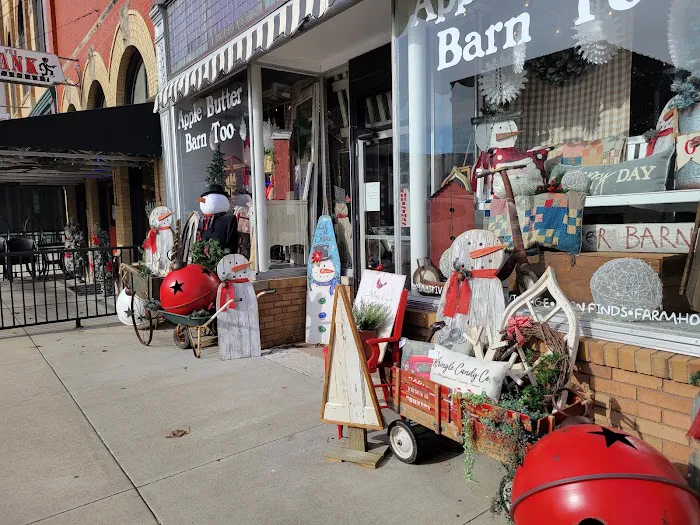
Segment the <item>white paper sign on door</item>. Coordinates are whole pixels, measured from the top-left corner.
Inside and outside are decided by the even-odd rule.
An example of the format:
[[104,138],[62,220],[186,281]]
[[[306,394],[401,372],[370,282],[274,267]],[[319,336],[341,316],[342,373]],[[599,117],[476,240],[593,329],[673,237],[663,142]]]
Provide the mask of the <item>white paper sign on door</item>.
[[365,211],[371,212],[376,211],[380,211],[381,207],[380,188],[381,185],[380,182],[370,182],[365,184]]

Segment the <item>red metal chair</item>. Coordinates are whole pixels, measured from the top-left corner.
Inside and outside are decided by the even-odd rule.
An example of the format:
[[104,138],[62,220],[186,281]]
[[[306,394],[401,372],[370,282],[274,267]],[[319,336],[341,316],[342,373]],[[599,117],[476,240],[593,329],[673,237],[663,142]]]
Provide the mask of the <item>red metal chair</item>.
[[[389,388],[392,385],[386,382],[386,367],[400,366],[401,357],[400,354],[400,342],[408,295],[408,290],[403,290],[397,311],[391,336],[382,338],[375,338],[365,341],[372,349],[372,354],[368,360],[368,367],[370,374],[379,371],[380,383],[373,385],[375,389],[381,388],[384,396],[385,404],[380,406],[380,408],[388,408]],[[385,354],[381,357],[380,343],[387,343]],[[387,364],[386,355],[387,352],[391,352],[391,361]]]
[[[371,374],[378,371],[380,378],[380,383],[372,384],[375,389],[381,389],[384,396],[385,404],[378,406],[381,408],[388,408],[389,388],[392,385],[386,382],[386,375],[385,368],[396,365],[400,366],[400,347],[399,347],[407,302],[408,290],[403,290],[394,322],[393,331],[391,337],[369,339],[365,342],[372,348],[372,354],[368,360],[368,369]],[[379,347],[379,343],[387,343],[387,352],[391,350],[391,363],[386,363],[386,351],[383,361],[379,362],[381,351]],[[325,367],[328,367],[328,347],[324,347],[323,350]],[[337,425],[338,439],[342,439],[343,435],[343,425]]]

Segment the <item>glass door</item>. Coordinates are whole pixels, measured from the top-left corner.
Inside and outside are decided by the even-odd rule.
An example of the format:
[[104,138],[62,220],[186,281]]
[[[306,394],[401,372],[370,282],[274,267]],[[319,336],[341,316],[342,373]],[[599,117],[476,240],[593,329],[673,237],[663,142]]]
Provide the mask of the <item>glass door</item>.
[[370,139],[358,141],[358,164],[360,191],[360,256],[365,268],[394,272],[396,267],[395,218],[395,210],[393,166],[393,143],[390,130],[375,135]]

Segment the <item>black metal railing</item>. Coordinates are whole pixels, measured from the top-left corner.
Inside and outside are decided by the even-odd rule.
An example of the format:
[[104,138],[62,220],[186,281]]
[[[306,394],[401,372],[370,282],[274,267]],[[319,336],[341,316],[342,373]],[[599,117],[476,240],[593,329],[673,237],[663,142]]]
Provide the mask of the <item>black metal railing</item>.
[[67,249],[63,247],[39,247],[29,251],[0,251],[0,330],[68,321],[74,321],[78,327],[82,319],[116,315],[116,301],[120,285],[118,277],[119,263],[132,263],[138,260],[138,246],[122,246],[117,247],[97,247],[78,249]]

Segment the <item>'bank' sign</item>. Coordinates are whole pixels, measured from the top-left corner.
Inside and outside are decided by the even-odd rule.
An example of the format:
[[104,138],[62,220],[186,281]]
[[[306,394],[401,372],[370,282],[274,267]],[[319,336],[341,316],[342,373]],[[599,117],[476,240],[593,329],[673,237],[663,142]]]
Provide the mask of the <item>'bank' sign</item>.
[[52,86],[58,84],[66,83],[60,60],[56,55],[38,52],[30,50],[5,47],[0,47],[0,81],[41,86]]
[[[474,31],[463,36],[457,27],[449,27],[437,33],[438,41],[439,58],[437,70],[440,71],[457,65],[463,60],[467,62],[496,53],[501,49],[508,49],[532,41],[530,30],[530,14],[526,11],[505,21],[492,24],[482,33]],[[470,15],[467,7],[475,0],[437,0],[437,11],[433,6],[433,0],[417,0],[413,20],[414,27],[422,20],[438,24],[445,23],[447,14],[453,18]],[[591,0],[578,0],[578,16],[574,22],[576,26],[596,20],[591,8]],[[637,5],[642,0],[607,0],[611,10],[626,11]],[[572,2],[576,0],[566,0]]]

